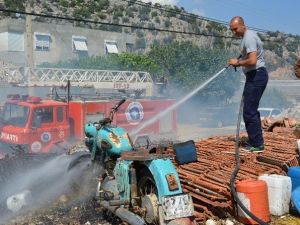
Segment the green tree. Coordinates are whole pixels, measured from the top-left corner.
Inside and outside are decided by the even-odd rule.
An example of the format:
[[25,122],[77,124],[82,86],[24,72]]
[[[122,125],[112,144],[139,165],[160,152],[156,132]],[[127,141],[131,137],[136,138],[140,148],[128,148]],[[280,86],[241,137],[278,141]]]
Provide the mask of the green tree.
[[[171,82],[176,90],[181,90],[188,92],[202,84],[225,66],[229,57],[234,55],[234,52],[229,52],[223,49],[213,49],[201,48],[189,42],[174,42],[168,45],[160,46],[152,46],[148,56],[153,59],[162,69],[165,74],[169,76]],[[223,102],[229,99],[239,87],[240,80],[240,76],[233,72],[233,70],[227,69],[220,77],[216,79],[209,85],[207,87],[197,94],[197,97],[218,99]]]
[[106,56],[95,56],[69,60],[68,61],[60,62],[56,64],[44,64],[40,66],[45,67],[52,67],[67,68],[84,69],[107,70],[117,70],[140,71],[145,71],[157,74],[161,73],[160,68],[152,59],[145,55],[139,54],[124,53],[120,54],[110,54]]

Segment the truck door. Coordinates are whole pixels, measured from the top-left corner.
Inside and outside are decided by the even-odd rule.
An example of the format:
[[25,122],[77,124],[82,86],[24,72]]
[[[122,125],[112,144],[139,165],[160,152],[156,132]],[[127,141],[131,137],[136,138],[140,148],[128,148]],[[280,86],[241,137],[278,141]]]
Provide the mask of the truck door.
[[53,146],[53,143],[57,141],[57,128],[55,127],[54,114],[54,108],[52,107],[40,107],[33,110],[31,127],[31,131],[30,140],[31,146],[30,150],[35,153],[42,152],[49,152]]

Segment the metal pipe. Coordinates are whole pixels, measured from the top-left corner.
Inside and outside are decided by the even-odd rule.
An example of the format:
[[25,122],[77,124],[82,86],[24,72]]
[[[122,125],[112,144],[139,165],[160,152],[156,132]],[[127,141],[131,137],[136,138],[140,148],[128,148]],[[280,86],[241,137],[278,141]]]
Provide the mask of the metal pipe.
[[127,209],[123,208],[119,208],[115,206],[110,206],[108,201],[102,201],[101,200],[100,205],[110,211],[118,217],[123,221],[128,223],[131,225],[146,225],[145,221],[139,216],[131,212]]
[[69,79],[67,82],[67,103],[69,103],[70,99],[70,86],[71,84]]
[[118,206],[125,205],[129,205],[128,201],[126,200],[112,200],[108,201],[110,206]]
[[138,194],[137,193],[137,184],[136,169],[132,167],[130,169],[130,179],[131,185],[130,183],[131,191],[131,197],[132,199],[136,198]]

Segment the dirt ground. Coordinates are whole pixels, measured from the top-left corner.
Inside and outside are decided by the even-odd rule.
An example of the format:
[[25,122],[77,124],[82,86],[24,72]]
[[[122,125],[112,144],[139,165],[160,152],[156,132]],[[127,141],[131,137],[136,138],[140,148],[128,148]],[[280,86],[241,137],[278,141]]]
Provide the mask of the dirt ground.
[[[30,212],[25,215],[20,216],[11,221],[4,225],[118,225],[123,225],[119,222],[114,220],[111,215],[107,215],[103,216],[103,211],[94,200],[90,199],[86,201],[67,202],[63,195],[58,201],[52,204],[47,208],[39,210],[34,212]],[[286,215],[281,217],[276,217],[272,216],[271,219],[270,225],[300,225],[300,218],[295,217],[290,215]],[[223,225],[230,224],[224,220],[215,221],[215,225]],[[238,225],[242,225],[243,224],[231,219],[230,218],[231,224]],[[205,222],[198,224],[200,225],[204,225],[207,223]]]

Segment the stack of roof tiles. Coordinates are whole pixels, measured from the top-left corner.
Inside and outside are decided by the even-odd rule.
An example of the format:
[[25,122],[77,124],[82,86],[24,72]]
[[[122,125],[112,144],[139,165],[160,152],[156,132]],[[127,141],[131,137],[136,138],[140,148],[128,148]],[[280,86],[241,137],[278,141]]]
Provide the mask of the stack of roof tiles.
[[[236,211],[230,191],[230,178],[236,164],[235,147],[235,136],[219,136],[196,142],[197,154],[198,161],[191,163],[182,165],[178,165],[175,158],[174,163],[177,168],[184,190],[192,195],[194,203],[196,220],[201,221],[209,218],[234,216]],[[265,174],[277,174],[286,175],[290,166],[299,166],[299,156],[296,141],[297,141],[292,128],[286,128],[282,129],[277,129],[276,132],[264,132],[265,144],[265,151],[262,153],[251,153],[240,151],[240,162],[241,166],[238,174],[236,180],[255,179],[260,175]],[[167,153],[175,155],[171,146]]]

